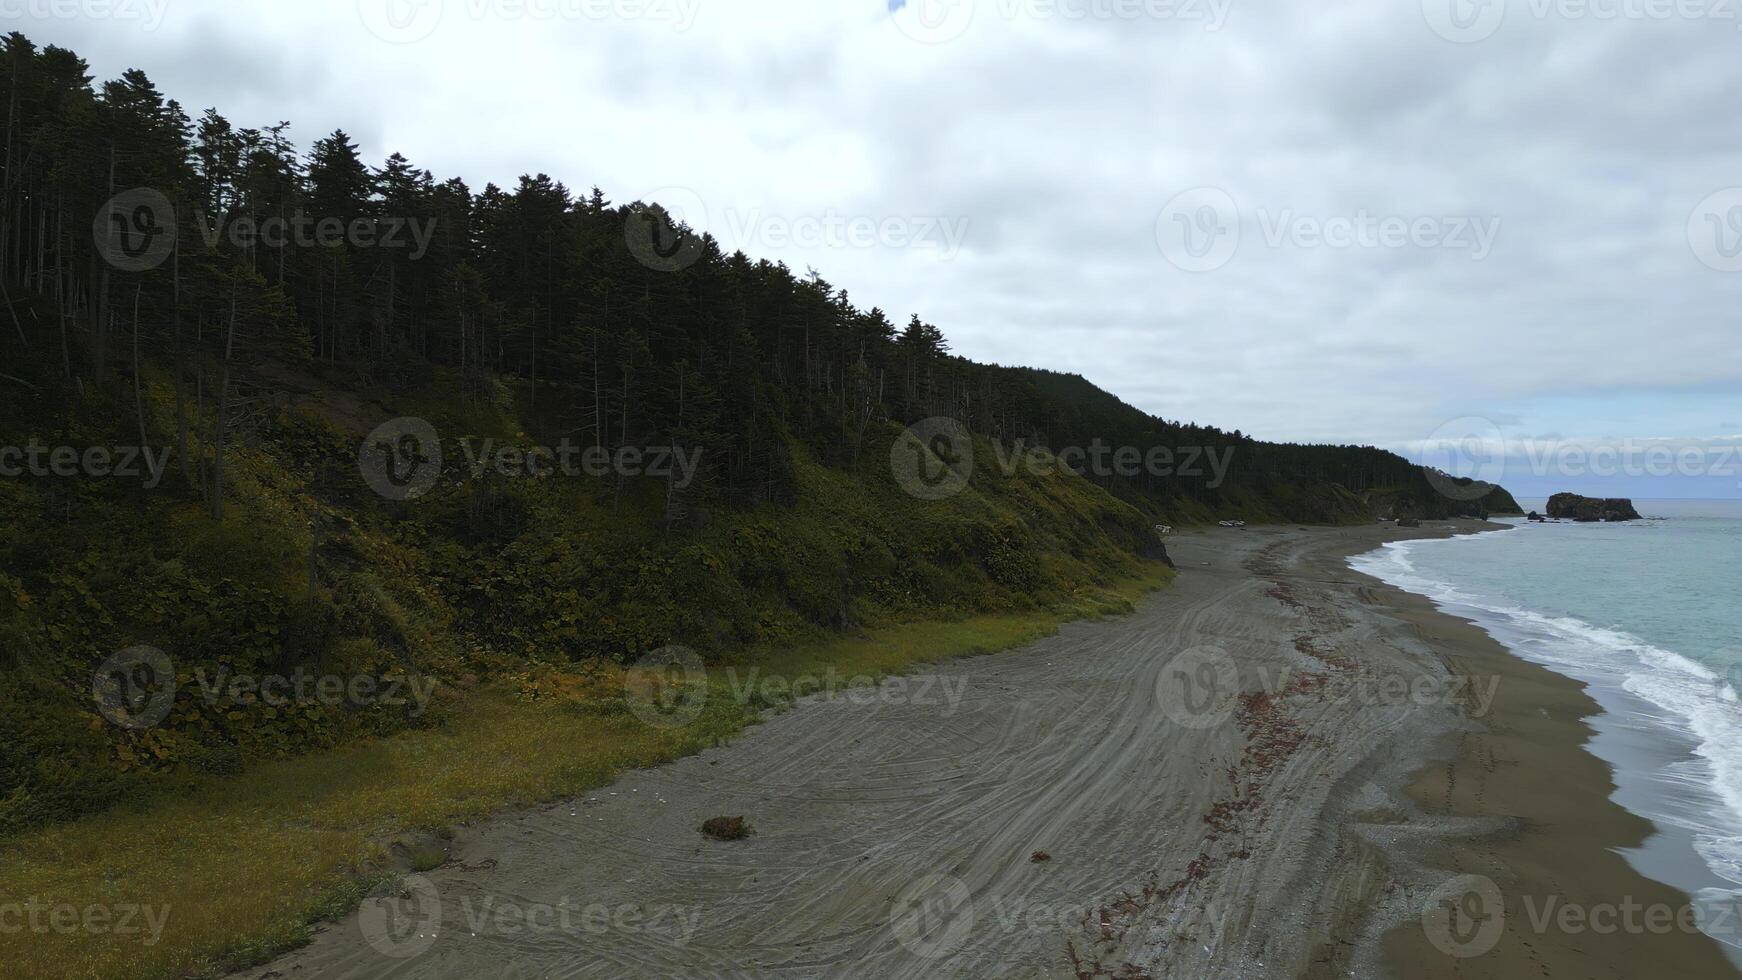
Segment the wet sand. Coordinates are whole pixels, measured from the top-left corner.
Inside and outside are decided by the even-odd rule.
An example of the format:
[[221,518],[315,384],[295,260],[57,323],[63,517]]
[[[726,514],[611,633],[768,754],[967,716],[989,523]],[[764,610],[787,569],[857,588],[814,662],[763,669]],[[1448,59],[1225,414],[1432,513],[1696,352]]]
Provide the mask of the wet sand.
[[[1607,768],[1581,750],[1593,705],[1575,683],[1513,658],[1477,629],[1347,568],[1346,557],[1394,539],[1454,533],[1379,526],[1344,529],[1222,528],[1169,539],[1181,576],[1128,617],[1067,625],[1057,636],[1003,654],[960,660],[872,692],[803,701],[727,746],[625,778],[591,796],[460,828],[447,861],[323,930],[309,946],[241,975],[260,978],[691,977],[1508,977],[1733,976],[1716,943],[1699,934],[1633,935],[1534,929],[1521,898],[1537,894],[1584,906],[1633,899],[1685,904],[1686,898],[1633,872],[1613,849],[1638,842],[1650,827],[1612,804]],[[745,816],[755,832],[730,843],[704,838],[698,826],[718,815]],[[1506,910],[1495,927],[1481,897],[1443,888],[1490,878]]]

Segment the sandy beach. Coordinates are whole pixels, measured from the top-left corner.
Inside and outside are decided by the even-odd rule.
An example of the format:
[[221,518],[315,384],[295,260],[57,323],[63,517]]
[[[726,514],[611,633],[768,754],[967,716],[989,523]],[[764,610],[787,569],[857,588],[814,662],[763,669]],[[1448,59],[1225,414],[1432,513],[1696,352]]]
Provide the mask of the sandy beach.
[[[1465,521],[1455,528],[1209,529],[1169,539],[1180,578],[1127,617],[1068,625],[1055,636],[1011,652],[956,661],[875,689],[806,699],[731,743],[657,769],[637,771],[592,795],[458,829],[444,864],[413,876],[320,933],[309,946],[241,975],[254,978],[733,977],[1715,977],[1736,975],[1717,943],[1695,931],[1600,929],[1604,906],[1684,907],[1689,899],[1634,872],[1616,850],[1642,841],[1650,826],[1611,803],[1608,769],[1581,749],[1594,705],[1576,683],[1514,658],[1477,629],[1347,568],[1346,558],[1390,540],[1493,528]],[[736,842],[704,838],[699,825],[720,815],[745,817],[754,833]]]

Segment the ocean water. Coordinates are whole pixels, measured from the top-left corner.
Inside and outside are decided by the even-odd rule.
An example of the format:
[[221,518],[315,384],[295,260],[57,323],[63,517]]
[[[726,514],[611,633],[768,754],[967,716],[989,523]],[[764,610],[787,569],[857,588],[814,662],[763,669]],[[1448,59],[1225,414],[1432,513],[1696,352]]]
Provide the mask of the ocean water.
[[[1732,949],[1732,959],[1742,960],[1742,785],[1742,541],[1742,501],[1634,501],[1647,520],[1623,524],[1520,524],[1513,530],[1444,540],[1396,543],[1350,560],[1355,569],[1431,599],[1448,612],[1474,621],[1519,656],[1584,682],[1604,711],[1589,721],[1597,731],[1588,748],[1616,771],[1616,802],[1653,822],[1657,832],[1642,846],[1624,853],[1639,871],[1693,894],[1705,930]],[[1543,501],[1520,501],[1528,509],[1544,510]]]

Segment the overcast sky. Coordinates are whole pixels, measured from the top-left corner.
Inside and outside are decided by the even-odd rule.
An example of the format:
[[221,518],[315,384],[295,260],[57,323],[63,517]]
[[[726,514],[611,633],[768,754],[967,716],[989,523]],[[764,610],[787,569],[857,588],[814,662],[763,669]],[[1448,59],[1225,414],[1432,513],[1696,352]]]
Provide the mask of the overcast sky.
[[[1637,483],[1564,473],[1567,447],[1742,447],[1742,3],[1712,0],[1354,0],[1333,5],[1241,0],[203,0],[0,0],[6,19],[39,42],[74,47],[103,79],[138,66],[193,113],[214,105],[239,126],[291,120],[299,144],[342,126],[376,165],[391,151],[476,189],[538,171],[618,200],[661,199],[732,247],[822,275],[900,322],[915,311],[944,330],[958,354],[1079,373],[1146,411],[1287,440],[1368,442],[1408,451],[1435,437],[1505,442],[1513,456],[1508,472],[1482,468],[1533,495],[1557,487],[1742,496],[1742,466]],[[1552,447],[1564,455],[1540,481],[1519,462]]]

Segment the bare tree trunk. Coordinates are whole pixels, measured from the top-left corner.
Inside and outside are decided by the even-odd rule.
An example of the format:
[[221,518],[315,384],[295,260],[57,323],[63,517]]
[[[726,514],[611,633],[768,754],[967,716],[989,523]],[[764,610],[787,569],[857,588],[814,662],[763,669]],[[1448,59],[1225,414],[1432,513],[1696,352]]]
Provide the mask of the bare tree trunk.
[[[666,512],[666,530],[669,532],[676,520],[686,515],[681,514],[675,485],[676,467],[668,467],[667,475]],[[678,412],[673,441],[675,450],[676,434],[682,431],[684,415],[685,387],[685,364],[680,361],[678,366],[679,370]]]
[[593,378],[595,445],[603,450],[604,444],[606,418],[604,414],[602,392],[600,381],[600,367],[598,347],[598,338],[599,330],[596,326],[591,332],[591,342]]
[[11,301],[9,291],[5,285],[5,275],[0,273],[0,299],[4,300],[18,336],[19,341],[22,346],[28,349],[29,345],[25,334],[22,329],[21,322]]
[[[630,403],[630,367],[626,364],[623,368],[623,399],[621,421],[621,430],[619,448],[626,447],[628,442]],[[620,471],[615,473],[615,482],[613,502],[613,512],[616,512],[620,505],[625,476]]]
[[133,307],[132,338],[132,365],[135,395],[136,413],[140,438],[139,446],[141,452],[145,452],[147,445],[146,425],[143,412],[142,384],[139,351],[139,304],[142,291],[142,283],[137,283]]
[[192,465],[188,450],[189,427],[184,394],[185,380],[185,361],[181,330],[181,312],[179,296],[179,247],[172,254],[173,313],[172,317],[174,345],[174,392],[177,422],[177,449],[184,480],[190,486],[194,485]]
[[63,355],[63,372],[66,379],[71,380],[70,359],[70,346],[67,328],[67,322],[71,314],[68,308],[71,300],[71,290],[64,274],[65,259],[64,238],[64,192],[57,195],[56,222],[56,288],[60,338]]
[[[96,327],[92,353],[93,361],[93,382],[100,385],[105,377],[106,343],[110,317],[109,304],[110,268],[105,260],[100,270],[98,287],[99,291],[95,321]],[[115,149],[112,140],[110,146],[110,161],[107,193],[111,199],[114,193],[115,167]]]
[[236,288],[233,282],[231,294],[231,306],[220,387],[214,437],[214,461],[211,500],[212,516],[214,520],[221,523],[223,519],[224,455],[226,446],[226,421],[231,360],[235,335],[236,315]]

